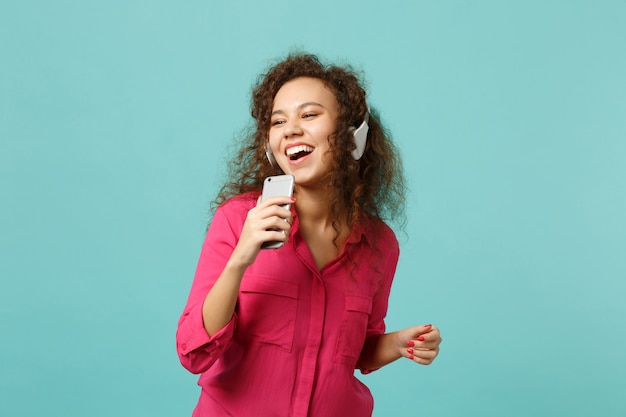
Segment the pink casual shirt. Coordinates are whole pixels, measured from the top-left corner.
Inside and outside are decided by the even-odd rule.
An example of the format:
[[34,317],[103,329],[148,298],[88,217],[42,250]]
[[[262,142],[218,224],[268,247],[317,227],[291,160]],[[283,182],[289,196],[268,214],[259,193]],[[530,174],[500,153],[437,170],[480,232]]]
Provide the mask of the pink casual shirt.
[[231,321],[213,336],[209,336],[203,326],[202,305],[207,293],[222,271],[237,242],[248,211],[255,206],[257,196],[248,194],[231,199],[218,208],[208,230],[187,304],[179,321],[177,336],[177,350],[182,365],[192,373],[201,373],[198,383],[202,389],[193,417],[237,416],[316,417],[344,416],[359,417],[372,416],[373,399],[368,388],[353,375],[356,368],[365,373],[373,371],[360,367],[359,359],[366,337],[384,333],[388,298],[399,254],[398,242],[392,230],[380,221],[371,219],[356,226],[348,239],[344,252],[337,258],[318,270],[306,243],[298,231],[298,218],[295,214],[289,242],[277,250],[262,250],[243,277],[237,304]]

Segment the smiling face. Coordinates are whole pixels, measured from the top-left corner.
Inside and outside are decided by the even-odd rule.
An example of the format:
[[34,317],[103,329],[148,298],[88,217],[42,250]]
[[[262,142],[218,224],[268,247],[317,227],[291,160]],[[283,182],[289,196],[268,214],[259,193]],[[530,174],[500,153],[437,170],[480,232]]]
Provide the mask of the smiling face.
[[278,164],[285,173],[294,175],[296,182],[299,186],[310,186],[319,185],[318,181],[326,172],[326,159],[330,156],[326,153],[329,149],[329,136],[335,132],[337,117],[339,113],[339,106],[333,92],[328,89],[321,80],[314,78],[302,77],[291,80],[283,85],[278,91],[274,99],[269,132],[269,145]]

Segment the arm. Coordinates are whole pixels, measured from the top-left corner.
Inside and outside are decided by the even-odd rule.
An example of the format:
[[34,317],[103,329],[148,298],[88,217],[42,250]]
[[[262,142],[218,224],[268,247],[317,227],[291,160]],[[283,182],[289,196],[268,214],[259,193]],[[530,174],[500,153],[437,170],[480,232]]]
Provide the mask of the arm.
[[387,312],[389,295],[399,256],[399,247],[394,235],[390,230],[380,247],[387,248],[388,252],[383,254],[383,259],[387,260],[384,271],[385,275],[378,293],[374,296],[372,313],[368,327],[368,333],[357,365],[363,373],[368,373],[403,357],[410,359],[419,364],[428,365],[434,360],[438,353],[440,344],[442,340],[438,329],[430,324],[410,327],[396,332],[385,333],[384,319]]
[[[236,205],[218,209],[207,233],[187,304],[179,321],[176,337],[178,354],[182,365],[194,374],[206,371],[230,346],[236,325],[235,308],[241,280],[246,269],[256,258],[262,241],[286,239],[291,224],[291,213],[275,204],[284,204],[284,198],[269,199],[246,212],[247,208]],[[280,232],[264,230],[270,227],[282,228],[288,232],[284,235]],[[282,221],[277,216],[284,216],[289,222]]]
[[268,199],[263,202],[257,201],[257,206],[251,209],[248,213],[237,244],[219,277],[207,295],[203,303],[202,313],[204,325],[208,334],[212,335],[224,327],[231,319],[235,309],[241,281],[246,270],[255,260],[260,250],[262,243],[272,240],[286,241],[289,235],[291,225],[293,221],[291,212],[280,205],[294,202],[289,198],[277,197]]

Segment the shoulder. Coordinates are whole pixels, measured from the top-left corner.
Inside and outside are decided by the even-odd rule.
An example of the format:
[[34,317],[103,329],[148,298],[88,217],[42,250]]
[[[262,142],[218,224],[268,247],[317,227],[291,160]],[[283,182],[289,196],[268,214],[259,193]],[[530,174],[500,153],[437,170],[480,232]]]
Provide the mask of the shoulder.
[[250,193],[241,194],[230,198],[220,204],[215,211],[211,223],[220,222],[238,223],[238,219],[244,221],[248,211],[255,206],[259,193],[250,192]]
[[368,216],[362,221],[363,232],[368,240],[370,242],[377,247],[384,250],[388,250],[391,252],[395,252],[399,250],[399,243],[395,233],[392,228],[379,218],[372,216]]
[[245,210],[246,212],[256,205],[257,198],[261,194],[254,192],[250,192],[248,193],[242,194],[234,196],[228,199],[219,205],[216,212],[233,212]]
[[398,242],[394,231],[389,225],[379,218],[372,216],[367,216],[363,221],[363,228],[365,233],[369,235],[374,235],[377,239],[390,242],[393,241]]

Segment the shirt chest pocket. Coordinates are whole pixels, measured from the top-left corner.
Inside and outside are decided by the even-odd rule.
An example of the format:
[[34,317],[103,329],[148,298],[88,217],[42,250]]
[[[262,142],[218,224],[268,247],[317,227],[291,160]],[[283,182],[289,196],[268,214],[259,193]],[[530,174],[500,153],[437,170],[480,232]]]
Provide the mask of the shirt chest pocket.
[[242,283],[240,291],[237,309],[238,318],[237,327],[237,337],[242,343],[249,344],[259,343],[277,346],[286,351],[291,351],[293,341],[297,306],[298,288],[297,284],[290,283],[267,278],[247,276]]
[[335,351],[335,362],[344,363],[354,367],[363,347],[372,308],[372,298],[354,295],[346,295],[345,304],[340,330]]

